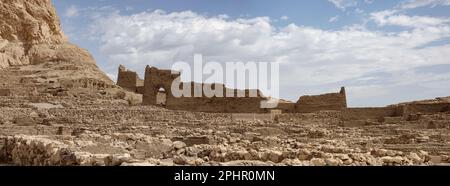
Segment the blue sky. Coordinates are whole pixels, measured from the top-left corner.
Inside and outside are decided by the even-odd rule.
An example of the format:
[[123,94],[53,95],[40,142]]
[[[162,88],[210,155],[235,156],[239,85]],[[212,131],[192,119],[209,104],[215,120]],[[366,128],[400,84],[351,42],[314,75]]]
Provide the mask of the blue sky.
[[207,60],[222,62],[232,59],[247,61],[277,61],[281,63],[280,91],[282,97],[296,102],[300,95],[325,93],[338,91],[341,86],[347,86],[349,106],[381,106],[399,102],[438,97],[450,95],[450,0],[306,0],[302,1],[294,0],[275,1],[271,0],[79,0],[54,0],[53,3],[61,19],[63,29],[73,43],[89,50],[95,58],[100,68],[114,78],[118,65],[122,64],[142,74],[146,64],[168,69],[176,60],[191,61],[194,53],[202,53]]

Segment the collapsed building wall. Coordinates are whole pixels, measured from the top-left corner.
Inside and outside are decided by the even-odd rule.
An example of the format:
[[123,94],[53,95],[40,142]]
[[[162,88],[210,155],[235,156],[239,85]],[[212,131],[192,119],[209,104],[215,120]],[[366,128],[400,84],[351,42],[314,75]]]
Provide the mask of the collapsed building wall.
[[293,113],[295,112],[295,108],[296,104],[291,102],[279,102],[277,107],[275,108],[282,111],[282,113]]
[[404,106],[404,113],[405,115],[419,113],[434,113],[445,112],[450,111],[450,103],[411,103],[413,104],[408,104]]
[[[117,85],[129,90],[143,95],[143,105],[159,105],[174,110],[181,110],[201,112],[236,113],[268,113],[272,110],[278,110],[284,113],[307,113],[316,112],[324,110],[340,110],[347,107],[345,88],[342,86],[340,93],[333,93],[315,96],[303,96],[297,103],[281,100],[275,108],[263,108],[264,102],[269,103],[270,98],[264,97],[259,90],[242,90],[226,88],[224,84],[206,84],[191,82],[180,82],[181,73],[168,70],[162,70],[155,67],[146,66],[144,81],[140,80],[136,72],[128,71],[122,64],[119,68],[119,72]],[[172,90],[172,86],[173,82],[179,83],[180,90],[190,90],[190,96],[175,96]],[[202,87],[210,87],[212,91],[221,93],[221,96],[204,95]],[[227,96],[229,92],[234,92],[233,96]]]
[[342,111],[341,118],[343,122],[343,125],[348,127],[352,126],[352,127],[368,125],[368,123],[373,122],[384,122],[385,118],[390,117],[401,117],[403,114],[402,109],[403,111],[403,107],[391,106],[389,107],[385,107],[363,108],[351,108],[343,109]]
[[346,88],[342,87],[340,92],[338,93],[332,93],[320,95],[312,96],[302,96],[295,105],[295,112],[300,113],[308,113],[315,112],[323,110],[340,110],[346,108],[347,108],[346,94],[345,89]]
[[137,93],[143,94],[144,92],[143,90],[144,80],[140,79],[137,73],[126,69],[123,65],[120,65],[119,67],[118,74],[117,85],[130,91]]
[[11,90],[9,89],[0,89],[0,96],[10,96],[11,94]]
[[[158,96],[162,89],[165,94],[165,107],[169,109],[178,110],[184,110],[200,112],[210,112],[233,113],[256,113],[264,111],[260,107],[265,98],[261,96],[260,90],[255,90],[257,93],[257,97],[250,97],[250,90],[244,90],[228,89],[222,84],[203,84],[191,82],[185,83],[180,83],[180,90],[186,88],[190,89],[190,96],[177,96],[172,91],[172,83],[179,80],[181,74],[177,72],[173,74],[171,70],[162,70],[152,67],[147,66],[145,74],[143,104],[146,105],[159,105]],[[212,90],[223,90],[223,97],[209,97],[205,95],[201,88],[206,86],[210,86]],[[236,96],[239,91],[243,91],[245,95],[244,97],[226,97],[226,91],[234,91]]]

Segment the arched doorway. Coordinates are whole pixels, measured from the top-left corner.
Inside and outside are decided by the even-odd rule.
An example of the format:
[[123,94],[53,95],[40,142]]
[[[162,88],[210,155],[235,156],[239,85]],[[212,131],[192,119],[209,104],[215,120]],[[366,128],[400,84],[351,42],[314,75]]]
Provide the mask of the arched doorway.
[[163,88],[165,87],[160,87],[158,90],[156,97],[156,105],[161,106],[166,106],[167,94],[165,89]]

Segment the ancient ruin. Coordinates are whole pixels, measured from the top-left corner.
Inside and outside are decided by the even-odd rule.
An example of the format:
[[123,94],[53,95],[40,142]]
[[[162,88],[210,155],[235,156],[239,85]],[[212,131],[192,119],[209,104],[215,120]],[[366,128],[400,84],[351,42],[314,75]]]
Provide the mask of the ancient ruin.
[[[450,97],[405,103],[376,108],[348,108],[345,88],[335,93],[313,96],[303,96],[295,103],[282,100],[276,109],[260,109],[260,101],[268,99],[261,95],[257,97],[229,98],[213,98],[201,97],[191,98],[173,98],[169,84],[180,75],[152,67],[145,68],[145,80],[140,79],[136,73],[120,67],[117,85],[98,68],[89,52],[70,43],[61,31],[59,20],[50,0],[7,0],[0,3],[0,113],[0,165],[12,165],[23,166],[34,165],[47,166],[51,165],[90,166],[167,166],[182,165],[199,166],[256,165],[295,166],[363,166],[450,165]],[[196,83],[186,82],[188,86],[195,87]]]
[[[340,92],[314,96],[303,96],[295,103],[280,100],[280,104],[275,108],[265,108],[261,102],[270,100],[270,98],[264,96],[260,90],[254,90],[257,96],[253,98],[250,94],[250,90],[243,90],[233,89],[234,95],[230,97],[226,97],[226,92],[230,90],[223,84],[205,84],[213,90],[218,90],[222,92],[223,97],[213,97],[204,95],[204,92],[200,90],[202,96],[194,97],[194,92],[206,85],[204,84],[189,82],[181,82],[180,87],[190,87],[187,89],[191,90],[191,97],[175,97],[171,91],[172,83],[182,75],[179,73],[175,73],[170,70],[161,70],[155,67],[147,66],[145,70],[145,80],[140,79],[136,72],[127,70],[123,65],[120,65],[118,73],[117,85],[123,88],[139,94],[143,94],[143,105],[162,105],[169,109],[176,110],[182,110],[200,112],[227,113],[268,113],[274,110],[279,110],[285,113],[309,113],[324,110],[341,110],[347,108],[345,88],[343,86]],[[165,98],[164,104],[162,104],[158,96],[163,93]],[[238,92],[242,92],[244,96],[240,97]]]

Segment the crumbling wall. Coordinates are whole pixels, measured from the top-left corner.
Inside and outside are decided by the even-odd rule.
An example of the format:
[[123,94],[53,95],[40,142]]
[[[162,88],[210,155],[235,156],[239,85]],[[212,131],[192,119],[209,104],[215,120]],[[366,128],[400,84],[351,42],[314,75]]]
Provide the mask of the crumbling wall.
[[404,106],[404,113],[405,115],[419,113],[423,113],[425,114],[430,113],[434,113],[445,112],[450,111],[450,103],[414,103],[412,104],[408,104]]
[[11,93],[10,89],[0,89],[0,96],[10,96],[11,94]]
[[[257,113],[264,112],[264,110],[260,108],[260,106],[262,99],[256,98],[230,98],[224,97],[220,98],[194,97],[182,97],[180,98],[168,99],[166,106],[168,109],[179,110],[185,110],[199,112],[208,112],[231,113]],[[174,101],[168,101],[172,99]]]
[[115,87],[115,85],[108,84],[101,80],[90,78],[81,78],[79,79],[59,79],[60,88],[64,89],[79,88],[102,89],[111,88]]
[[159,91],[161,88],[165,90],[166,96],[166,105],[168,105],[173,99],[174,98],[171,90],[172,82],[179,78],[181,74],[179,73],[174,73],[173,75],[171,70],[160,70],[154,67],[147,66],[145,70],[144,86],[143,95],[143,104],[146,105],[158,105],[157,100]]
[[340,110],[348,107],[347,106],[347,105],[345,89],[346,88],[342,87],[340,92],[338,93],[333,93],[320,95],[310,96],[302,96],[295,105],[295,112],[300,113],[308,113],[315,112],[323,110]]
[[121,87],[130,91],[138,93],[143,94],[143,88],[144,80],[140,79],[137,73],[126,69],[124,66],[120,65],[119,67],[118,74],[117,85]]
[[295,108],[296,104],[295,103],[285,102],[279,102],[277,107],[275,108],[282,111],[282,113],[293,113],[295,112]]
[[[180,82],[181,73],[168,70],[163,70],[153,67],[147,66],[145,72],[145,76],[143,88],[136,87],[135,84],[139,79],[135,72],[126,71],[125,67],[121,66],[119,69],[119,80],[118,85],[135,91],[143,94],[143,105],[162,105],[169,109],[176,110],[182,110],[200,112],[238,113],[267,113],[271,110],[267,108],[262,108],[263,102],[269,100],[258,90],[246,90],[228,89],[222,84],[203,84],[191,82],[184,83]],[[347,107],[345,88],[343,86],[340,92],[315,96],[304,96],[296,103],[291,103],[283,100],[276,108],[284,113],[308,113],[326,110],[340,110]],[[172,91],[172,84],[178,81],[181,91],[185,88],[189,88],[191,94],[187,96],[176,96]],[[213,90],[223,90],[222,95],[212,97],[205,95],[202,88],[208,85]],[[165,100],[158,99],[161,94],[160,89],[163,89],[165,94]],[[234,96],[228,97],[226,93],[230,91],[234,92]],[[256,91],[256,96],[249,94],[253,91]],[[239,97],[239,93],[244,93],[244,96]]]
[[[226,93],[227,89],[222,85],[214,85],[217,86],[223,86],[223,97],[208,97],[202,93],[202,95],[198,97],[194,97],[194,90],[196,86],[202,87],[206,84],[188,83],[191,88],[191,97],[178,97],[168,96],[167,103],[167,108],[177,110],[186,110],[200,112],[209,112],[232,113],[258,113],[266,111],[261,108],[261,102],[265,99],[259,95],[261,95],[259,92],[257,97],[252,97],[249,95],[250,91],[248,90],[243,90],[245,97],[226,97]],[[233,89],[236,96],[239,90]]]
[[351,108],[343,109],[342,112],[342,117],[343,125],[348,127],[363,126],[368,124],[368,122],[383,122],[386,116],[387,117],[398,117],[402,115],[398,111],[399,107],[387,107],[365,108]]
[[[236,96],[238,91],[243,91],[245,95],[244,97],[226,97],[227,90],[223,84],[200,84],[192,82],[184,83],[180,83],[180,88],[189,87],[191,92],[190,97],[180,96],[182,97],[175,97],[171,90],[172,84],[175,81],[180,77],[180,73],[174,73],[170,70],[160,70],[154,67],[147,66],[145,74],[143,104],[146,105],[158,105],[157,99],[159,91],[161,88],[165,90],[166,96],[166,100],[165,107],[174,110],[184,110],[198,112],[208,112],[231,113],[254,113],[265,112],[261,107],[261,101],[266,99],[260,95],[262,94],[257,89],[257,97],[249,97],[250,90],[233,90]],[[218,86],[222,86],[223,94],[224,97],[207,97],[201,90],[201,95],[195,96],[195,90],[199,87],[204,87],[204,85],[211,86],[213,90]]]

